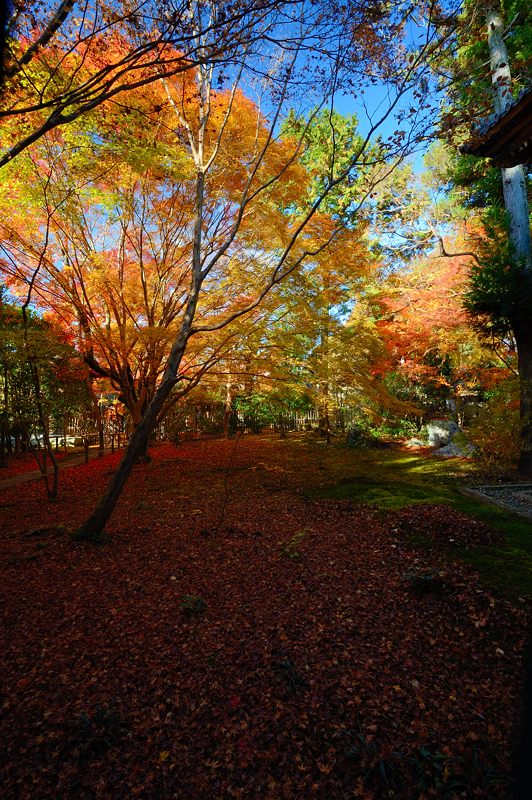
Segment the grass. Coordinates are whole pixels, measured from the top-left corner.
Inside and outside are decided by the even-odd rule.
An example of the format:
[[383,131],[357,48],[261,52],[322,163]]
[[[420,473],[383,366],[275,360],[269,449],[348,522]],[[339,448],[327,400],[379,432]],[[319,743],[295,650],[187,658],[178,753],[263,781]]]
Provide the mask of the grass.
[[486,505],[460,493],[459,487],[483,483],[484,479],[479,479],[475,464],[471,461],[411,455],[396,451],[368,450],[359,453],[349,464],[349,476],[341,477],[336,466],[338,482],[316,492],[314,496],[348,500],[375,506],[386,512],[400,509],[409,505],[422,503],[447,505],[502,532],[506,538],[503,545],[453,551],[479,571],[484,582],[505,594],[532,597],[532,522],[492,506]]

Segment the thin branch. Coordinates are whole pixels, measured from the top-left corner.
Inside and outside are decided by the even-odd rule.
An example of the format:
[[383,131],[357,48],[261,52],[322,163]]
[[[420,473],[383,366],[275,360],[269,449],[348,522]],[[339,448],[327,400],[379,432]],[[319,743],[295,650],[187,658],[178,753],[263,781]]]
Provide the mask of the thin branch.
[[470,257],[474,259],[479,266],[481,266],[481,263],[478,257],[475,253],[470,251],[466,251],[451,253],[446,250],[442,237],[438,235],[439,248],[440,252],[437,258],[444,257],[454,258],[455,257]]

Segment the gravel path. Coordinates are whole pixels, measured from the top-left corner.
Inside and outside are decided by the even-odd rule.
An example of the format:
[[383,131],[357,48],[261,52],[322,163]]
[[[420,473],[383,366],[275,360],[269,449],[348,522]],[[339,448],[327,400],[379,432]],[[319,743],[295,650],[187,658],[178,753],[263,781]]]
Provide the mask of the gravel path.
[[507,484],[503,485],[481,486],[462,490],[463,492],[484,502],[493,504],[511,512],[532,520],[532,484]]

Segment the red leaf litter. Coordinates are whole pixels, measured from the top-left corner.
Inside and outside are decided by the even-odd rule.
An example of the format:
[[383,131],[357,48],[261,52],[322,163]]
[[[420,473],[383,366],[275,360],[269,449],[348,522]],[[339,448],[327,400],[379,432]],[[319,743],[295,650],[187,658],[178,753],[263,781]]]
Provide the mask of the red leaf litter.
[[[39,464],[34,456],[30,453],[18,456],[8,456],[6,466],[0,469],[0,481],[6,479],[30,472],[37,472],[39,469]],[[59,463],[71,454],[64,452],[58,452],[53,455]],[[51,475],[52,467],[50,460],[48,460],[48,470]],[[38,458],[41,458],[40,453]]]
[[[411,547],[395,515],[344,502],[305,499],[304,491],[333,481],[330,452],[297,438],[247,437],[156,448],[152,464],[137,466],[109,526],[110,544],[73,543],[67,534],[86,517],[117,464],[119,454],[61,472],[60,499],[49,503],[39,482],[4,491],[0,511],[2,530],[2,697],[0,783],[3,797],[24,800],[65,799],[287,800],[369,798],[506,798],[510,796],[528,613],[481,587],[475,573],[435,548],[432,554]],[[428,506],[400,514],[420,532],[447,524],[441,508]],[[479,526],[460,514],[460,535],[475,544]]]

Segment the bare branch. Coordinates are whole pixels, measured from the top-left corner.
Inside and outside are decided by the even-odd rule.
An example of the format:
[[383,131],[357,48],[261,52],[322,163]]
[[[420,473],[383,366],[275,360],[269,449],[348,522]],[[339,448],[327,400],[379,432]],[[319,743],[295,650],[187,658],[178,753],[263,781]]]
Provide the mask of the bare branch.
[[453,253],[448,252],[445,247],[443,239],[441,236],[438,236],[439,250],[440,250],[439,255],[434,257],[447,257],[451,258],[458,257],[469,257],[474,259],[480,267],[481,263],[477,255],[473,252],[469,251],[465,251]]

